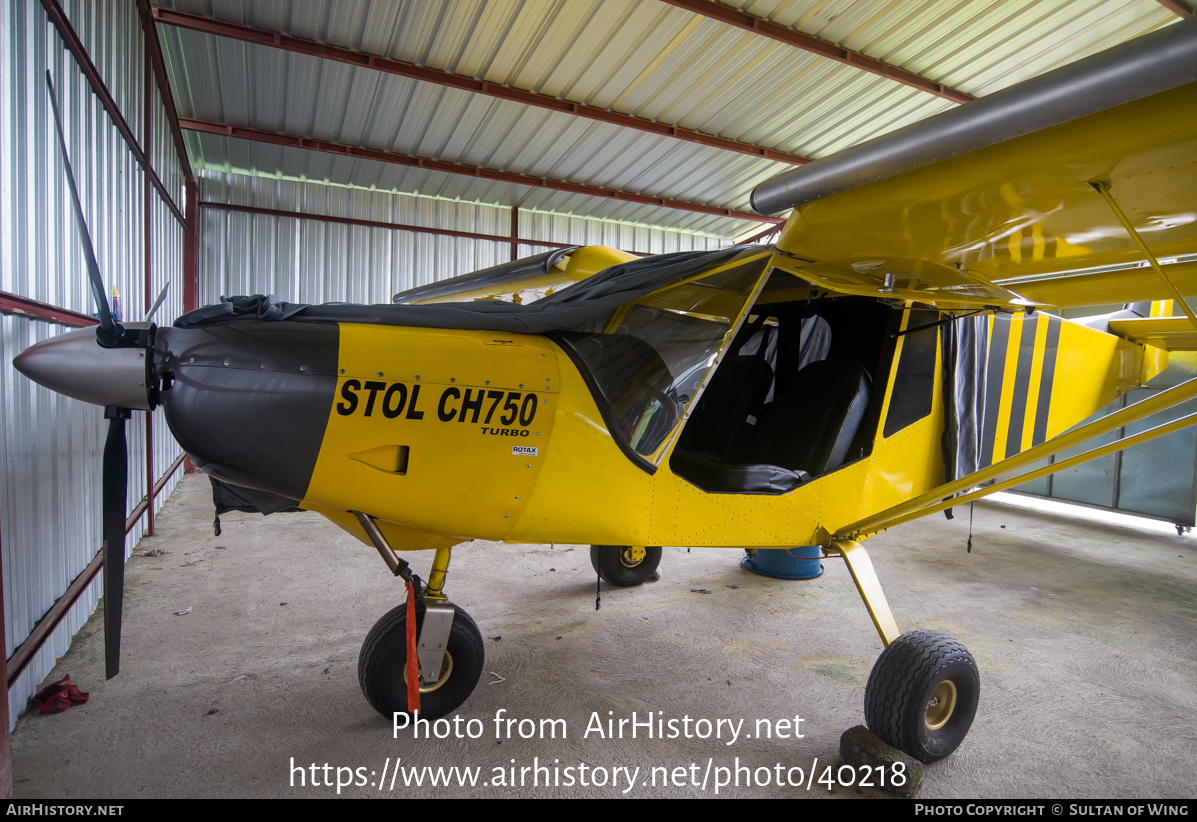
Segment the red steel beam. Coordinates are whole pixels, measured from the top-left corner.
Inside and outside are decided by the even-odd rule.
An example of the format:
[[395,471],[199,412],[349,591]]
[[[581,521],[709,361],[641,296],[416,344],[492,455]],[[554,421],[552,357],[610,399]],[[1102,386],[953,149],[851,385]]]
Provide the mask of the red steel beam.
[[[152,303],[153,265],[153,217],[150,205],[151,200],[149,176],[143,174],[143,280],[144,316],[148,316]],[[153,110],[151,77],[153,69],[148,42],[148,31],[143,66],[143,130],[145,146],[152,147],[153,125]],[[146,413],[145,424],[146,452],[145,465],[147,489],[152,489],[154,460],[152,426],[153,411]],[[151,501],[147,508],[148,517],[147,532],[152,537],[155,531],[154,508]]]
[[391,59],[343,47],[326,44],[274,32],[165,8],[155,5],[150,7],[155,20],[163,24],[347,64],[549,110],[573,115],[654,134],[784,163],[801,164],[810,162],[811,158],[610,110],[562,99],[548,95]]
[[1160,4],[1180,17],[1187,19],[1193,16],[1193,9],[1182,0],[1157,0]]
[[[144,311],[147,315],[152,302],[152,273],[153,227],[150,192],[151,186],[148,175],[143,175],[143,283]],[[152,145],[153,124],[151,94],[151,62],[147,51],[143,66],[143,134],[146,146]]]
[[193,179],[194,175],[187,152],[181,129],[178,122],[178,115],[163,58],[157,29],[153,22],[150,3],[146,0],[137,0],[145,38],[146,49],[153,67],[155,78],[171,129],[175,147],[185,179]]
[[347,157],[373,160],[387,163],[539,188],[667,208],[741,220],[779,224],[784,223],[784,219],[712,206],[568,182],[420,157],[249,128],[205,121],[182,118],[179,123],[183,129],[282,146],[308,149]]
[[198,229],[199,223],[198,204],[198,191],[196,182],[193,178],[185,183],[185,206],[188,221],[185,228],[183,242],[183,287],[182,300],[184,313],[191,311],[198,307],[198,256],[199,242]]
[[897,67],[859,53],[711,0],[663,0],[661,1],[697,14],[749,31],[838,62],[846,64],[958,103],[973,101],[974,96]]
[[[486,234],[434,228],[405,224],[350,218],[306,212],[300,212],[207,201],[199,201],[198,207],[287,218],[344,224],[355,226],[409,231],[437,235],[492,241],[507,244],[541,246],[555,248],[573,248],[578,244],[523,238],[517,238],[514,243],[511,236]],[[651,253],[631,250],[628,253],[641,257],[655,256]],[[775,230],[775,226],[766,231]]]
[[[207,201],[200,201],[198,207],[278,217],[343,224],[362,227],[377,228],[490,241],[516,246],[521,245],[543,246],[553,248],[574,248],[577,243],[565,243],[516,237],[513,242],[512,236],[487,234],[380,221],[351,218],[307,212],[301,212]],[[633,251],[626,252],[639,256],[652,256],[647,252]]]
[[[185,206],[188,221],[184,231],[183,246],[183,266],[182,301],[184,314],[193,310],[199,306],[199,284],[198,280],[199,262],[199,207],[197,182],[193,179],[189,179],[184,184]],[[187,458],[185,462],[185,473],[195,473],[197,468],[191,459]]]
[[[153,472],[154,462],[153,439],[153,411],[148,411],[145,419],[146,429],[146,473],[147,487],[153,487]],[[146,536],[155,536],[155,513],[153,505],[149,504],[146,509],[147,517],[147,525]]]
[[88,586],[102,567],[102,551],[92,559],[81,573],[36,624],[30,634],[9,659],[6,672],[8,689],[12,688],[31,660],[82,593]]
[[83,45],[57,0],[41,0],[44,9],[93,90],[145,174],[149,176],[152,184],[181,225],[185,223],[184,216],[154,171],[148,158],[136,139]]
[[78,328],[98,325],[98,320],[91,316],[0,290],[0,313],[28,317]]
[[510,260],[514,261],[518,259],[519,215],[519,210],[518,206],[511,206],[511,235]]
[[779,226],[770,226],[762,231],[745,239],[736,245],[744,245],[755,244],[763,241],[772,234],[777,234],[781,230]]
[[[7,689],[11,688],[54,630],[98,573],[102,566],[103,552],[99,551],[95,556],[35,625],[29,636],[21,644],[7,661],[6,681]],[[184,462],[184,456],[179,456],[154,485],[147,497],[143,497],[126,521],[126,535],[130,532],[153,499],[157,497],[168,480]]]
[[[364,227],[411,231],[413,232],[498,242],[508,244],[512,243],[512,236],[498,235],[426,227],[414,225],[336,216],[215,202],[209,201],[198,202],[199,208],[230,211],[286,218],[300,219],[343,224]],[[575,244],[526,239],[516,241],[521,244],[563,248],[573,247]]]

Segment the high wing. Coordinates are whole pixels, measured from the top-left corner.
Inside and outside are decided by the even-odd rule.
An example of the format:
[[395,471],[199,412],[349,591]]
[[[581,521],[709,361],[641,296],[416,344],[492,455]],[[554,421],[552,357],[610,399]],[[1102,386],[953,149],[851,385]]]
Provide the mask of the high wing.
[[526,305],[616,264],[636,259],[635,255],[599,246],[573,247],[559,249],[501,264],[400,292],[391,299],[394,304],[411,305],[486,300]]
[[1036,303],[1067,307],[1171,298],[1175,294],[1145,261],[1149,259],[1116,214],[1119,207],[1184,296],[1197,294],[1197,19],[1190,19],[835,155],[776,176],[753,190],[753,207],[765,213],[794,208],[778,239],[779,263],[807,280],[837,291],[919,300],[946,309],[982,304],[1014,308]]

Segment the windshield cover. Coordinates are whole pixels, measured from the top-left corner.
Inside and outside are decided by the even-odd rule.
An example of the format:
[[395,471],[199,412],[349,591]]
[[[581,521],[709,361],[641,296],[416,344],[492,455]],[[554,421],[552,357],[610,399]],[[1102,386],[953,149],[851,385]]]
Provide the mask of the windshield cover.
[[713,273],[705,272],[620,307],[607,317],[560,335],[588,370],[612,435],[623,440],[636,454],[656,463],[690,407],[719,353],[738,324],[747,301],[764,275],[771,255],[754,248],[755,254],[718,265]]

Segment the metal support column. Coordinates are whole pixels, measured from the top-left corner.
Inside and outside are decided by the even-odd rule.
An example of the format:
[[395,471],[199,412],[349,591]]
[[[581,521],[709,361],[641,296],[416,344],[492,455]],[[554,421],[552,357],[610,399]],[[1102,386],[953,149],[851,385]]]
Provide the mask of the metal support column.
[[[183,312],[189,312],[198,307],[199,292],[198,277],[199,225],[200,221],[197,182],[193,179],[186,179],[184,186],[186,223],[185,223],[183,247]],[[195,473],[197,468],[188,456],[185,461],[185,473]]]
[[[153,298],[153,241],[152,188],[149,171],[152,167],[150,163],[152,156],[152,125],[153,119],[152,96],[152,78],[153,72],[148,46],[144,51],[143,71],[144,75],[143,142],[146,151],[147,169],[143,173],[143,204],[144,312],[148,316]],[[147,536],[153,536],[155,532],[154,485],[153,410],[146,412],[145,420],[146,450],[145,472],[147,493]]]
[[515,261],[518,257],[519,218],[519,206],[511,206],[511,237],[510,260]]

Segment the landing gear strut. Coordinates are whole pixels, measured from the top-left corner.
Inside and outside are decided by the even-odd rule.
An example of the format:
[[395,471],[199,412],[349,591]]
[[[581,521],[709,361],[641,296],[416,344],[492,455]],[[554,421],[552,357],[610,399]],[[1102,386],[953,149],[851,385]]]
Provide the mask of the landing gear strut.
[[886,646],[874,666],[866,686],[864,710],[867,726],[887,743],[926,763],[944,758],[959,746],[971,727],[978,704],[980,683],[975,660],[963,645],[946,634],[922,629],[900,634],[866,551],[855,540],[833,541],[828,553],[838,553],[843,557],[880,635]]
[[[420,716],[430,719],[445,716],[463,704],[477,686],[484,666],[485,654],[481,632],[468,613],[451,603],[443,593],[451,549],[441,548],[436,551],[427,586],[421,591],[417,583],[415,609],[417,654],[420,673]],[[389,719],[396,712],[409,712],[407,662],[408,656],[407,605],[399,605],[380,618],[367,634],[359,654],[358,675],[363,694],[374,709]],[[358,521],[395,575],[412,578],[407,563],[397,558],[372,519],[357,512]]]

